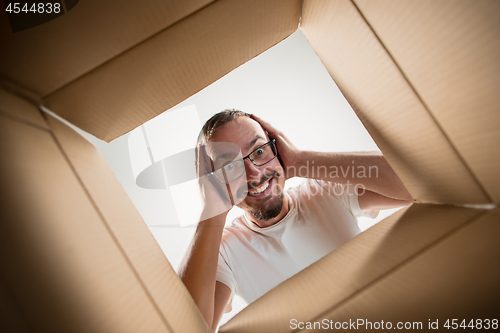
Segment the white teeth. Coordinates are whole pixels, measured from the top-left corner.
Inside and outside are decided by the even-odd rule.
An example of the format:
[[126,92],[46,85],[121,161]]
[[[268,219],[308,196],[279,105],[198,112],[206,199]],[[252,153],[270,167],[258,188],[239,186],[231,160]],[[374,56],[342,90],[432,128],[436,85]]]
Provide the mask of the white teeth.
[[266,190],[269,185],[270,181],[267,181],[261,186],[257,188],[250,191],[248,192],[253,195],[262,193],[262,192]]

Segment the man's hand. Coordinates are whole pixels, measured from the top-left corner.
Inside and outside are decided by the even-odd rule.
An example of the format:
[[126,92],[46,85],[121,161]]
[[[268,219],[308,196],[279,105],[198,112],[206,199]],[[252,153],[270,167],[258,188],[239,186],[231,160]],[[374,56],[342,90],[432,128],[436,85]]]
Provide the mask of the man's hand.
[[219,181],[212,172],[214,168],[212,161],[206,150],[208,144],[200,140],[196,150],[196,167],[200,189],[204,202],[204,208],[189,248],[179,268],[179,276],[189,292],[209,326],[215,330],[220,319],[224,308],[230,299],[231,290],[220,282],[216,282],[216,278],[219,250],[227,212],[232,208],[230,187]]
[[[381,153],[377,152],[325,153],[298,150],[284,134],[265,121],[256,116],[252,115],[253,119],[257,121],[277,142],[278,152],[285,170],[286,179],[296,176],[319,179],[336,183],[345,184],[361,185],[368,195],[360,196],[359,202],[363,209],[377,208],[382,209],[398,207],[412,203],[413,199]],[[359,179],[359,170],[374,170],[373,178],[369,172],[367,178],[364,172]],[[300,172],[301,168],[305,170],[305,173]]]
[[252,114],[252,118],[260,124],[264,130],[266,130],[271,138],[275,139],[278,151],[278,155],[282,163],[282,166],[285,172],[285,178],[288,179],[295,176],[294,172],[291,172],[291,170],[295,170],[297,159],[300,153],[300,152],[295,146],[284,134],[269,123],[256,116]]
[[228,212],[232,207],[234,203],[230,190],[229,185],[223,184],[215,178],[214,174],[212,174],[213,168],[213,164],[207,153],[207,148],[206,144],[199,144],[196,149],[196,168],[198,176],[198,182],[204,205],[201,218],[202,221],[215,216]]

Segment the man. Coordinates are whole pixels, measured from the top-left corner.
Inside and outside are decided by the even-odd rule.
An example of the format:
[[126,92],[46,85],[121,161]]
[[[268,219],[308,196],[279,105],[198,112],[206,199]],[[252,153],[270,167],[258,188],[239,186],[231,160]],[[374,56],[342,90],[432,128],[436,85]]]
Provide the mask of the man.
[[[207,121],[202,131],[206,142],[198,147],[200,186],[205,203],[201,219],[179,274],[207,322],[215,330],[226,306],[234,293],[238,293],[249,302],[254,300],[286,279],[346,242],[359,233],[356,217],[376,212],[380,209],[400,207],[412,203],[413,199],[392,169],[380,153],[323,153],[298,150],[283,133],[256,116],[233,110],[227,110],[217,114]],[[230,227],[223,229],[227,213],[234,204],[243,209],[245,214],[234,221]],[[302,186],[283,192],[285,180],[295,176],[310,178]],[[370,176],[367,170],[374,171]]]

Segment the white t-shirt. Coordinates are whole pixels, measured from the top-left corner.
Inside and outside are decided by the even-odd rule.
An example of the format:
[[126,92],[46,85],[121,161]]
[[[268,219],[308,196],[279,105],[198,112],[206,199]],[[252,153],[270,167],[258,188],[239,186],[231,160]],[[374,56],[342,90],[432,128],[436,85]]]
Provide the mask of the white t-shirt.
[[365,216],[375,218],[379,211],[362,212],[359,207],[357,194],[353,187],[318,180],[306,179],[302,184],[285,192],[289,199],[289,212],[282,220],[266,228],[260,228],[247,219],[244,215],[234,220],[231,225],[224,229],[220,249],[218,267],[216,280],[222,282],[230,288],[233,296],[235,293],[241,296],[246,302],[251,303],[279,284],[342,245],[360,233],[356,217]]

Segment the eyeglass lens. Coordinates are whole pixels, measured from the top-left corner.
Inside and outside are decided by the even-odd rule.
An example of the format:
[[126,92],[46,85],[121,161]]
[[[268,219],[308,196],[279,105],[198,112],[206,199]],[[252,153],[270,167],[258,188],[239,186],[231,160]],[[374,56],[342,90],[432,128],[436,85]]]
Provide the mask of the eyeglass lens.
[[244,164],[243,160],[239,159],[227,164],[221,168],[215,171],[215,174],[220,181],[224,183],[228,183],[240,177],[244,172],[245,171]]
[[[243,160],[236,160],[225,165],[214,172],[217,177],[220,181],[224,183],[228,183],[240,177],[245,171],[244,163]],[[272,142],[270,142],[262,146],[257,149],[249,155],[249,158],[255,165],[260,166],[265,164],[272,160],[276,155],[276,151]]]
[[263,146],[260,147],[253,152],[249,155],[249,159],[259,166],[264,164],[268,162],[275,157],[275,153],[274,146],[271,141]]

